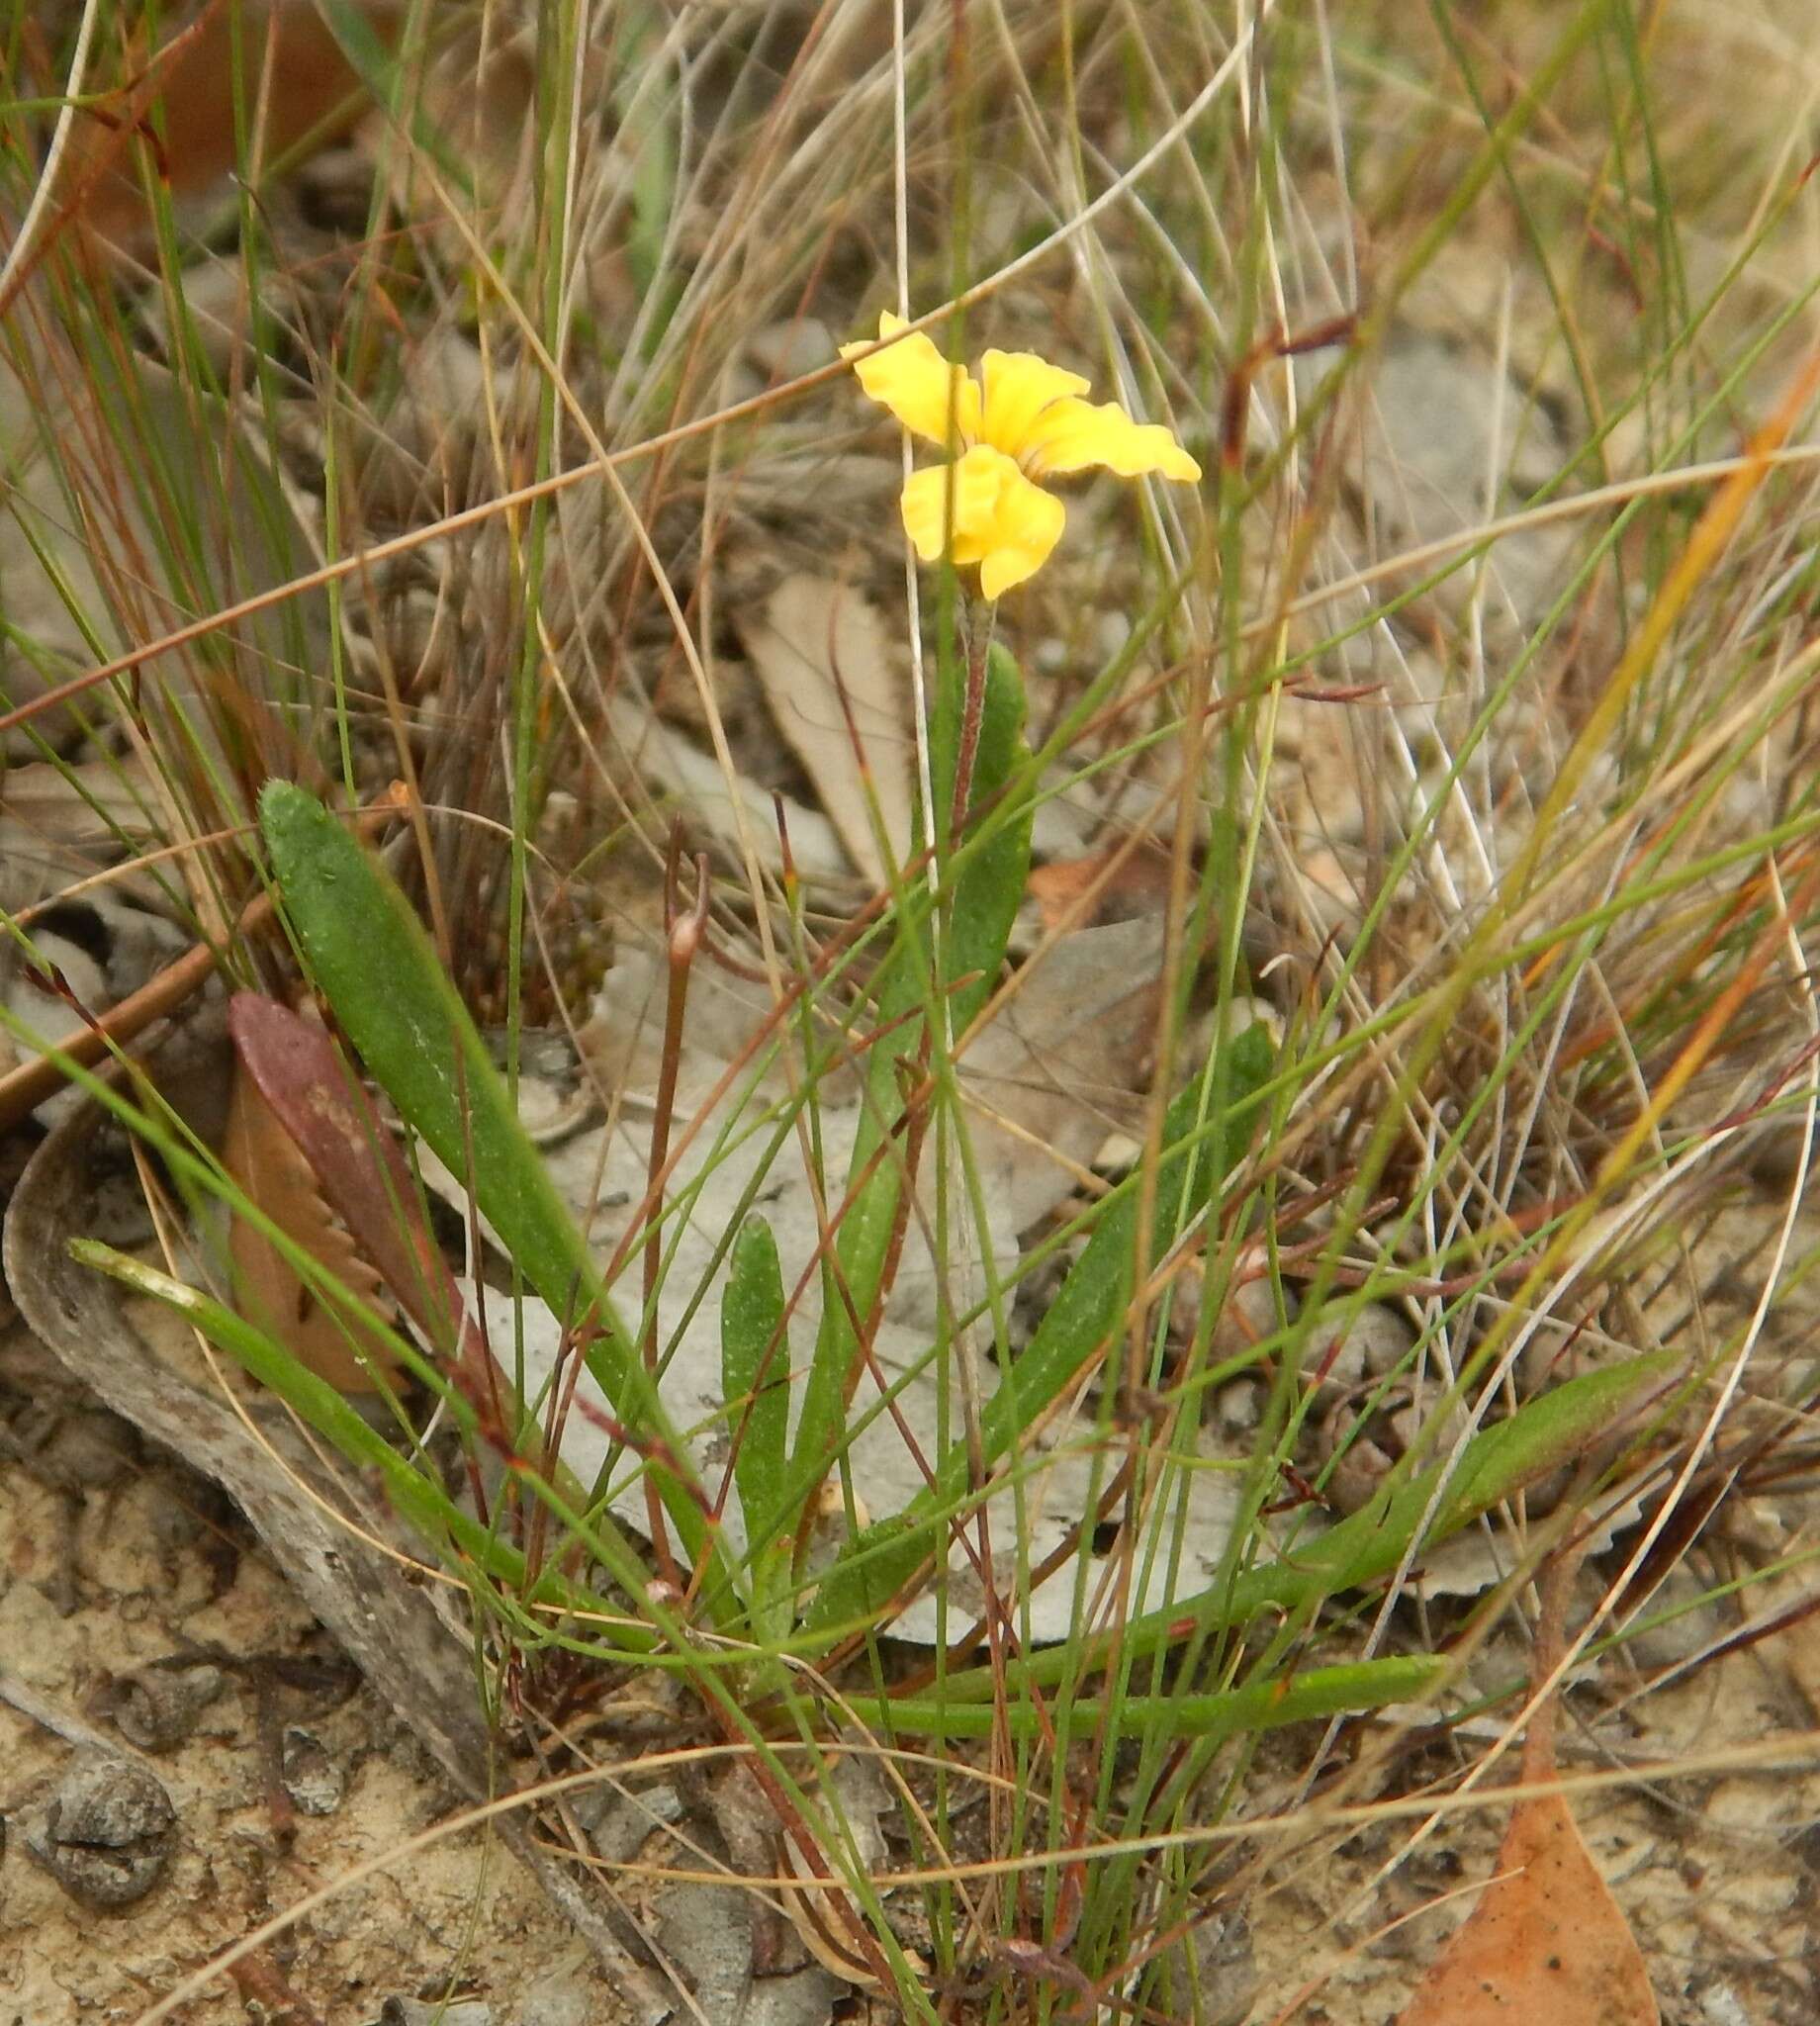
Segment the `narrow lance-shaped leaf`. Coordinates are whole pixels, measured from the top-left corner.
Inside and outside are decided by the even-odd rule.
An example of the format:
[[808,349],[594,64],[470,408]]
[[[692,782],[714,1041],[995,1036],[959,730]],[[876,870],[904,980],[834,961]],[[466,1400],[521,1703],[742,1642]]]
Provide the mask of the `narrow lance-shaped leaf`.
[[[568,1214],[474,1025],[409,902],[337,819],[315,797],[291,783],[272,782],[260,794],[260,822],[287,916],[306,964],[351,1043],[402,1114],[450,1170],[470,1181],[480,1210],[543,1301],[587,1335],[589,1367],[632,1434],[652,1440],[682,1469],[686,1453],[667,1419],[654,1382],[632,1348],[606,1295],[585,1238]],[[710,1546],[699,1498],[666,1461],[650,1464],[684,1547],[697,1563]]]
[[769,1535],[790,1531],[795,1515],[783,1509],[789,1392],[789,1349],[785,1328],[785,1300],[776,1242],[766,1219],[755,1213],[747,1218],[735,1240],[721,1311],[723,1396],[735,1439],[733,1467],[751,1547],[758,1549]]
[[[974,979],[951,992],[949,1001],[953,1031],[958,1035],[970,1024],[994,988],[1028,884],[1034,808],[1027,795],[983,843],[967,848],[958,860],[954,900],[944,922],[943,968],[948,980]],[[973,781],[972,807],[991,815],[996,798],[1023,773],[1030,757],[1023,735],[1028,707],[1018,663],[995,643],[989,656]],[[960,699],[953,683],[940,693],[931,728],[932,781],[944,835],[956,772]]]

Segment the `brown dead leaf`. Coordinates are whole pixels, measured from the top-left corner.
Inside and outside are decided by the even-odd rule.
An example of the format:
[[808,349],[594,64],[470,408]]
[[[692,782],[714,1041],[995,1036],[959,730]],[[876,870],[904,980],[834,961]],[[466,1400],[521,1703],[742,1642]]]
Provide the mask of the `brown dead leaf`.
[[[369,106],[364,87],[323,16],[310,0],[238,0],[239,76],[235,79],[235,11],[217,0],[149,52],[141,43],[128,50],[122,84],[79,129],[65,161],[65,201],[91,230],[116,245],[133,246],[144,239],[150,221],[135,155],[135,133],[158,133],[157,167],[176,203],[209,195],[236,167],[241,149],[235,119],[236,84],[250,121],[262,105],[261,155],[267,161],[307,141],[322,145],[346,130]],[[399,10],[394,0],[357,0],[355,11],[387,42],[397,33]]]
[[1122,845],[1078,859],[1056,860],[1031,870],[1027,888],[1036,902],[1044,931],[1094,927],[1163,910],[1169,897],[1172,869],[1171,853],[1146,839],[1132,847]]
[[909,850],[912,821],[912,749],[905,702],[887,629],[875,607],[854,587],[799,572],[785,577],[771,595],[759,619],[740,622],[740,634],[777,725],[813,781],[824,810],[856,866],[873,884],[882,886],[887,875],[873,827],[872,800],[893,856],[901,863]]
[[[1433,1966],[1398,2022],[1404,2026],[1659,2026],[1660,2015],[1640,1951],[1618,1905],[1590,1855],[1566,1799],[1557,1793],[1516,1802],[1498,1859],[1498,1875]],[[1533,1680],[1545,1682],[1564,1648],[1561,1624],[1585,1546],[1557,1555],[1544,1578]],[[1555,1738],[1556,1701],[1553,1694],[1534,1712],[1524,1744],[1521,1776],[1526,1787],[1556,1782]]]
[[[245,1069],[236,1059],[222,1158],[228,1175],[284,1235],[367,1303],[379,1304],[382,1293],[379,1277],[324,1202],[309,1162]],[[401,1365],[374,1334],[342,1323],[316,1296],[269,1239],[242,1217],[232,1219],[230,1244],[240,1307],[317,1374],[347,1394],[378,1390],[378,1374],[395,1377]],[[370,1364],[357,1354],[356,1341],[365,1351]]]

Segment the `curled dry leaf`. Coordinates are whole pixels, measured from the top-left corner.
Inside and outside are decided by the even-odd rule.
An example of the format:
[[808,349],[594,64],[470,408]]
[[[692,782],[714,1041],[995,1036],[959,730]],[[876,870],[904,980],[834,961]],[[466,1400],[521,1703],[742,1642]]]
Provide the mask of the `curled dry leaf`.
[[[428,1342],[439,1351],[448,1346],[459,1305],[449,1270],[424,1221],[414,1179],[362,1085],[322,1030],[277,1001],[248,992],[235,995],[228,1015],[240,1074],[250,1080],[305,1158],[328,1206],[348,1232],[359,1232],[361,1247],[393,1299],[413,1318]],[[463,1344],[463,1350],[481,1356],[478,1345]]]
[[[1497,1860],[1497,1875],[1466,1923],[1456,1932],[1400,2018],[1399,2026],[1510,2026],[1519,2021],[1545,2026],[1659,2026],[1660,2015],[1636,1940],[1584,1842],[1567,1800],[1557,1791],[1517,1801]],[[1534,1682],[1546,1682],[1562,1650],[1561,1623],[1584,1547],[1556,1558],[1546,1579],[1535,1652]],[[1554,1693],[1535,1709],[1524,1744],[1521,1779],[1531,1788],[1556,1782]]]
[[[367,1304],[378,1304],[382,1297],[380,1278],[324,1200],[310,1163],[237,1057],[222,1157],[229,1177],[284,1235]],[[380,1375],[395,1378],[400,1366],[376,1333],[322,1303],[270,1239],[242,1216],[231,1220],[230,1244],[239,1304],[247,1314],[320,1377],[347,1393],[377,1391]]]

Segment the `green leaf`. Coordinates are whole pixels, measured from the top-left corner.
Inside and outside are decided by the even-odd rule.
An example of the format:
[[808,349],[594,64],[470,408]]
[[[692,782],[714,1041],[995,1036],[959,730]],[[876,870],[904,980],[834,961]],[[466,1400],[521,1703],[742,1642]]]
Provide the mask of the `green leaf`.
[[[1027,1347],[980,1414],[982,1448],[987,1467],[1009,1451],[1121,1327],[1134,1289],[1138,1211],[1137,1191],[1131,1186],[1104,1207],[1094,1232]],[[1203,1110],[1210,1102],[1214,1064],[1168,1107],[1153,1200],[1151,1266],[1214,1196],[1248,1138],[1256,1113],[1248,1101],[1267,1083],[1274,1065],[1274,1050],[1264,1029],[1254,1026],[1231,1042],[1225,1056],[1226,1107],[1203,1131]],[[942,1514],[965,1498],[968,1478],[967,1456],[957,1445],[938,1463],[937,1484],[895,1519],[859,1534],[824,1580],[805,1622],[812,1629],[857,1623],[883,1606],[938,1551]],[[1241,1111],[1241,1123],[1228,1132],[1228,1119]]]
[[[979,844],[963,847],[958,854],[954,902],[945,915],[943,959],[947,980],[954,981],[978,972],[976,980],[950,994],[952,1030],[957,1036],[970,1024],[995,986],[1028,882],[1034,804],[1026,793],[1001,827]],[[995,643],[989,655],[969,816],[989,809],[1023,774],[1031,757],[1022,735],[1028,708],[1021,673],[1012,655]],[[945,834],[957,764],[958,700],[950,685],[934,716],[931,738],[932,776],[940,823]]]
[[1217,1738],[1312,1719],[1425,1700],[1457,1666],[1446,1656],[1414,1655],[1302,1670],[1281,1678],[1215,1693],[1125,1697],[1114,1710],[1095,1697],[1072,1701],[1063,1711],[1042,1711],[1025,1702],[996,1706],[992,1702],[860,1697],[849,1699],[854,1719],[886,1734],[921,1734],[953,1739],[995,1735],[999,1723],[1010,1736],[1065,1745],[1068,1738],[1098,1735],[1107,1724],[1118,1737]]
[[790,1363],[781,1269],[774,1234],[762,1214],[749,1215],[735,1240],[721,1308],[722,1393],[735,1437],[733,1469],[753,1552],[793,1529],[795,1515],[784,1502]]
[[[1438,1462],[1404,1483],[1387,1485],[1365,1508],[1272,1561],[1242,1570],[1228,1583],[1129,1621],[1116,1634],[1120,1654],[1133,1658],[1192,1634],[1245,1624],[1266,1612],[1311,1612],[1329,1596],[1371,1584],[1397,1570],[1433,1503],[1435,1508],[1421,1536],[1424,1547],[1438,1544],[1493,1507],[1582,1454],[1616,1424],[1633,1416],[1663,1391],[1685,1361],[1678,1351],[1663,1351],[1567,1380],[1473,1438],[1441,1491],[1446,1465]],[[1012,1668],[1012,1679],[1042,1684],[1100,1663],[1096,1656],[1042,1655]],[[996,1689],[990,1669],[952,1676],[947,1691],[957,1698],[991,1697]]]
[[[336,818],[314,796],[289,783],[270,782],[259,796],[261,826],[288,921],[306,966],[353,1046],[404,1116],[448,1168],[470,1184],[481,1211],[536,1293],[588,1340],[588,1366],[620,1419],[672,1460],[685,1457],[650,1376],[621,1329],[585,1239],[562,1203],[478,1032],[408,900]],[[668,1462],[651,1461],[652,1469],[684,1548],[696,1562],[711,1546],[702,1506],[691,1488]]]

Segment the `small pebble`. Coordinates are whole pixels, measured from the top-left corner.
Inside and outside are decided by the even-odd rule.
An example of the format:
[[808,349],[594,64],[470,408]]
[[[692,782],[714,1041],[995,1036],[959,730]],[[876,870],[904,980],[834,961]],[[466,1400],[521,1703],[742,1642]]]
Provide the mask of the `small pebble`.
[[125,1738],[138,1750],[156,1754],[174,1750],[192,1737],[202,1710],[222,1694],[226,1680],[221,1670],[204,1662],[190,1667],[147,1667],[117,1679],[108,1693],[107,1705],[115,1724]]
[[112,1755],[93,1750],[79,1757],[55,1789],[42,1818],[27,1835],[27,1850],[71,1896],[96,1909],[111,1910],[131,1905],[145,1896],[161,1881],[177,1845],[176,1813],[167,1791],[149,1769]]
[[301,1726],[291,1725],[284,1732],[281,1750],[281,1771],[284,1788],[300,1813],[323,1817],[336,1811],[345,1796],[345,1776],[316,1734]]

